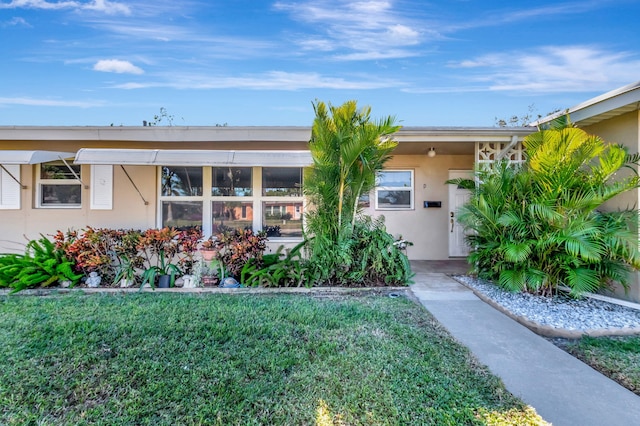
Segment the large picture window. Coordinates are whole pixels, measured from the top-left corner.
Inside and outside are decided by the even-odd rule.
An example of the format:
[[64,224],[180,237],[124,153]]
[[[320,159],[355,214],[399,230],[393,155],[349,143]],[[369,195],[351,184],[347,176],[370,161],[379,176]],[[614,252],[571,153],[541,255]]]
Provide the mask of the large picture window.
[[165,166],[160,168],[160,204],[161,226],[185,227],[200,226],[205,234],[213,234],[235,229],[250,229],[267,232],[268,238],[292,238],[299,239],[302,235],[303,202],[302,191],[302,168],[298,167],[179,167]]
[[377,178],[377,185],[375,191],[375,208],[381,210],[408,210],[414,208],[413,201],[413,170],[386,170],[378,173]]
[[51,208],[77,208],[81,207],[82,185],[78,179],[81,179],[81,166],[69,163],[69,167],[62,161],[42,163],[39,168],[38,181],[38,207]]

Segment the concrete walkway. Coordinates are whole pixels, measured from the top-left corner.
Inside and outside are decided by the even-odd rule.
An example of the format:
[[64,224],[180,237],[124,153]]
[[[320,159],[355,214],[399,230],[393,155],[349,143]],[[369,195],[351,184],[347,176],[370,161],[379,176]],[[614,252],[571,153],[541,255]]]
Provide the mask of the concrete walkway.
[[468,289],[443,273],[425,272],[417,269],[411,290],[417,298],[456,339],[471,350],[478,359],[503,381],[508,390],[534,408],[547,421],[556,426],[615,426],[640,425],[640,397],[606,377],[480,300]]

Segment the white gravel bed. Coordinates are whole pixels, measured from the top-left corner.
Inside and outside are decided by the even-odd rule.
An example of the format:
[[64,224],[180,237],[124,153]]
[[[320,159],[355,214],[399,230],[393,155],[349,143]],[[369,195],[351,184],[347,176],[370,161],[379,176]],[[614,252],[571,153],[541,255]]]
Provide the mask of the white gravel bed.
[[469,276],[458,275],[454,277],[459,281],[483,294],[515,315],[523,317],[538,324],[566,330],[579,331],[605,329],[640,328],[640,310],[590,298],[574,299],[564,295],[558,295],[551,298],[531,295],[526,293],[512,293],[501,289],[492,283]]

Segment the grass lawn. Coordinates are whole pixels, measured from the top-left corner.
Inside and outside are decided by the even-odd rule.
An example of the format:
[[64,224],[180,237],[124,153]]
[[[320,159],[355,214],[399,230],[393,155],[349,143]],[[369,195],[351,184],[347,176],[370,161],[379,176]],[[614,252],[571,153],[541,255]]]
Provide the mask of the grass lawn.
[[467,349],[454,342],[428,313],[408,299],[371,296],[333,298],[292,295],[205,295],[169,294],[83,295],[79,293],[54,296],[0,296],[0,424],[75,424],[188,425],[199,424],[244,425],[260,424],[291,425],[385,425],[544,424],[536,413],[506,391],[500,381],[474,360]]
[[587,336],[575,341],[566,341],[560,346],[565,350],[637,394],[640,395],[640,336],[610,337],[600,337],[596,338]]

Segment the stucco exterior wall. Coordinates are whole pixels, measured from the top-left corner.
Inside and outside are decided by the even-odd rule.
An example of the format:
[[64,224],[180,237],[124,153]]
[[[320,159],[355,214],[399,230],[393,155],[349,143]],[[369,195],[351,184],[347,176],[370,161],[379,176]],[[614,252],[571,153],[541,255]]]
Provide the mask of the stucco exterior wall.
[[[628,148],[629,153],[636,153],[640,151],[640,111],[633,111],[583,128],[587,133],[598,135],[606,141],[612,143],[618,143],[623,145]],[[615,210],[640,207],[640,188],[620,195],[606,204],[605,208],[609,210]],[[627,292],[619,285],[615,286],[614,296],[636,302],[640,302],[640,272],[632,272],[630,279],[630,287]],[[633,173],[628,170],[621,173]]]
[[[417,259],[441,260],[449,258],[448,242],[449,234],[449,213],[448,186],[444,183],[448,178],[449,170],[473,170],[474,155],[438,155],[432,159],[424,155],[403,155],[394,157],[386,165],[386,169],[414,169],[414,209],[398,211],[382,210],[376,210],[372,194],[370,207],[364,211],[373,216],[384,216],[388,232],[396,236],[401,236],[414,244],[406,249],[409,259]],[[442,208],[423,208],[423,201],[442,201]]]
[[[0,252],[23,252],[26,241],[38,238],[40,234],[51,235],[58,230],[81,229],[87,226],[100,227],[145,229],[156,226],[155,221],[157,205],[156,188],[156,167],[140,166],[126,166],[127,171],[149,204],[144,203],[119,166],[113,167],[113,210],[90,210],[90,189],[82,188],[82,206],[78,208],[37,208],[35,191],[37,166],[23,165],[21,169],[21,182],[28,187],[21,190],[21,210],[0,210]],[[90,181],[90,166],[82,165],[82,180],[87,186]]]

